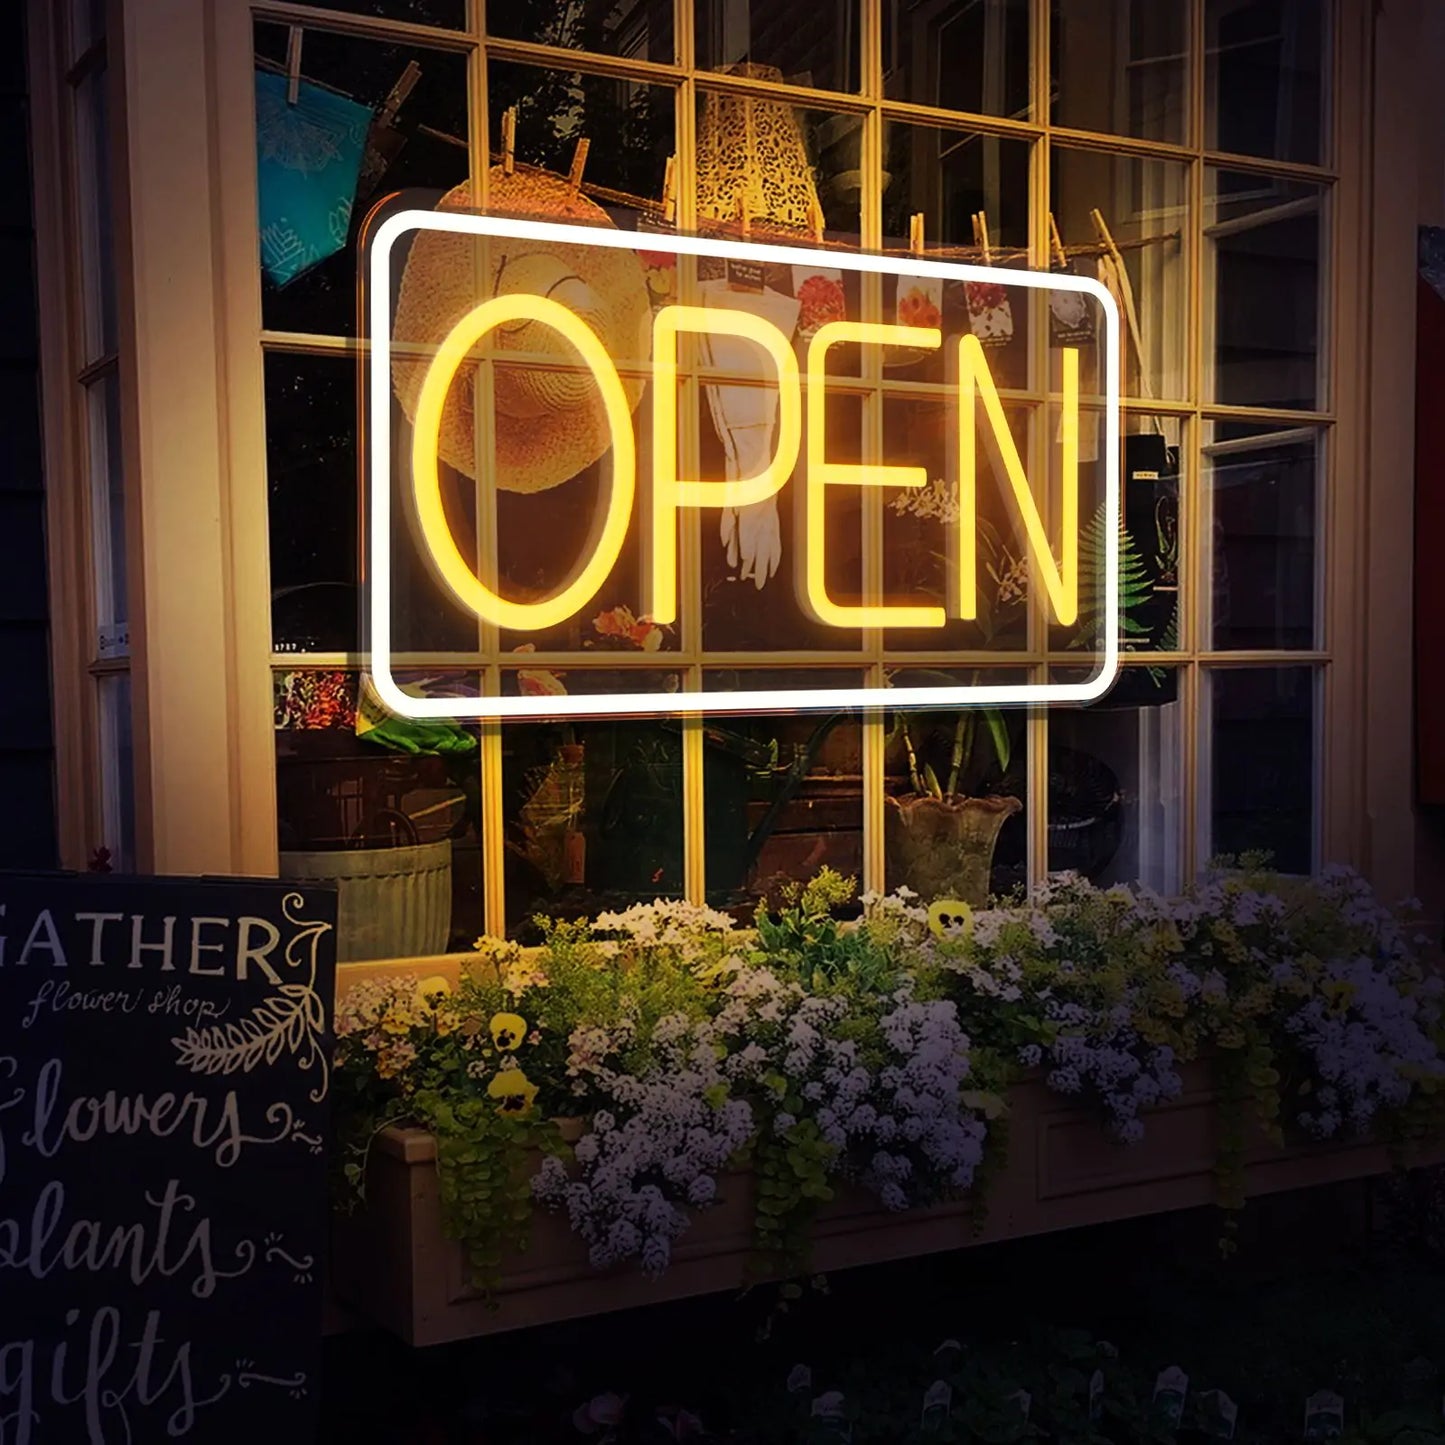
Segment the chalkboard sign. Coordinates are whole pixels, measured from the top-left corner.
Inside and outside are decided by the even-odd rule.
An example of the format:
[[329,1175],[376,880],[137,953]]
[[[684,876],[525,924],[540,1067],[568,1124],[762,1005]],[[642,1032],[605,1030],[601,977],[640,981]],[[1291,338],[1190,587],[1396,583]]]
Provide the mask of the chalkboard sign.
[[316,1438],[321,1320],[320,1275],[326,1215],[325,1129],[330,1063],[336,893],[263,881],[0,874],[0,1445],[99,1445],[176,1440],[304,1445]]

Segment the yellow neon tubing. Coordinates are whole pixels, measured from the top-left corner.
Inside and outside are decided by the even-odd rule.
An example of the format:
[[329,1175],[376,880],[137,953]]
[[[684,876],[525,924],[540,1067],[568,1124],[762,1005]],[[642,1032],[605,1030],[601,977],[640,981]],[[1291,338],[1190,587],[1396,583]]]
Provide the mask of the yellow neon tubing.
[[961,618],[975,616],[974,546],[972,533],[976,486],[975,393],[980,395],[1026,530],[1030,554],[1039,571],[1058,622],[1063,626],[1074,625],[1078,612],[1078,470],[1079,354],[1076,348],[1062,349],[1063,411],[1061,421],[1062,476],[1061,559],[1057,564],[978,337],[966,332],[959,341],[959,409],[958,420],[960,493],[956,606]]
[[[749,312],[727,308],[671,305],[658,312],[653,329],[653,438],[654,480],[647,613],[657,624],[675,623],[677,607],[676,558],[676,514],[680,507],[740,508],[763,501],[779,492],[791,475],[801,445],[802,421],[797,358],[787,337],[770,322]],[[682,330],[708,334],[727,334],[752,342],[766,352],[777,372],[779,394],[778,427],[774,453],[764,470],[751,477],[718,482],[679,478],[677,474],[677,338]]]
[[[635,441],[628,402],[619,376],[599,337],[579,315],[552,299],[522,292],[496,296],[478,305],[452,328],[430,363],[422,385],[413,422],[412,479],[416,508],[424,542],[443,580],[460,602],[483,620],[501,628],[524,631],[545,629],[563,622],[583,607],[603,584],[621,552],[632,511],[636,482]],[[458,368],[472,348],[494,327],[517,321],[535,321],[554,329],[577,350],[598,384],[611,432],[612,472],[608,508],[601,528],[595,531],[591,554],[574,579],[560,592],[539,602],[523,603],[507,600],[491,590],[473,573],[457,547],[444,513],[438,470],[439,433],[446,399]]]
[[828,484],[917,488],[928,484],[926,467],[833,463],[826,460],[826,355],[831,346],[850,342],[932,349],[942,344],[938,328],[906,327],[873,322],[839,321],[825,324],[812,336],[807,355],[807,415],[808,421],[806,483],[807,513],[805,583],[807,606],[819,622],[838,627],[865,628],[934,628],[946,625],[946,610],[935,606],[871,604],[852,606],[835,603],[827,594],[825,579],[824,491]]

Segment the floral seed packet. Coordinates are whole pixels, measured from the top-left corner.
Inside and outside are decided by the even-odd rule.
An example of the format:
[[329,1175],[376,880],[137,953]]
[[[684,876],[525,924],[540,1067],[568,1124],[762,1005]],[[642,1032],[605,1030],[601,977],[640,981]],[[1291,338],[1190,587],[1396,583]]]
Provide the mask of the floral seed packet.
[[1304,1436],[1305,1440],[1336,1439],[1344,1434],[1344,1400],[1340,1395],[1328,1390],[1322,1390],[1307,1398],[1305,1405]]
[[1153,1404],[1170,1426],[1177,1427],[1181,1421],[1188,1388],[1188,1377],[1178,1366],[1172,1366],[1159,1373],[1153,1395]]
[[896,324],[907,327],[940,328],[942,320],[943,280],[936,277],[900,277],[898,278],[895,310]]
[[921,1429],[926,1433],[940,1432],[946,1423],[951,1411],[952,1387],[945,1380],[935,1380],[924,1393],[921,1418]]
[[1201,1427],[1204,1433],[1214,1438],[1229,1440],[1235,1439],[1238,1412],[1238,1407],[1224,1391],[1218,1389],[1201,1393],[1197,1398],[1201,1419]]
[[[677,301],[678,256],[672,252],[639,249],[637,253],[643,268],[651,304],[656,310]],[[675,234],[675,227],[664,220],[644,214],[638,217],[637,230],[662,234]]]
[[992,282],[966,282],[965,295],[971,331],[985,347],[1005,345],[1013,339],[1014,327],[1011,305],[1007,289],[1004,285]]
[[841,270],[837,269],[795,265],[791,267],[794,298],[800,303],[798,330],[799,337],[806,342],[825,324],[846,319],[846,302]]
[[1095,317],[1088,296],[1083,292],[1049,287],[1050,345],[1080,347],[1093,344],[1095,337]]

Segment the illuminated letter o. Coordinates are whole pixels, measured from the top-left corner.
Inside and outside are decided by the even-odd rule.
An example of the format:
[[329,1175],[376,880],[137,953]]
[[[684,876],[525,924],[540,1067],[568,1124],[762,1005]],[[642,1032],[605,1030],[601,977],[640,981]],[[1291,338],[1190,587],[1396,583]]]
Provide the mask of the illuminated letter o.
[[[584,319],[555,300],[523,293],[507,293],[480,303],[451,329],[428,368],[420,391],[413,422],[412,483],[419,524],[429,552],[452,594],[482,620],[510,630],[541,630],[567,620],[592,598],[615,565],[626,537],[635,491],[635,446],[630,409],[620,378],[600,339]],[[612,449],[612,474],[607,511],[602,526],[594,534],[591,556],[563,591],[538,603],[519,603],[502,598],[478,579],[457,547],[443,509],[438,468],[439,435],[445,400],[463,359],[490,329],[515,321],[536,321],[557,331],[578,352],[597,383],[608,419]]]

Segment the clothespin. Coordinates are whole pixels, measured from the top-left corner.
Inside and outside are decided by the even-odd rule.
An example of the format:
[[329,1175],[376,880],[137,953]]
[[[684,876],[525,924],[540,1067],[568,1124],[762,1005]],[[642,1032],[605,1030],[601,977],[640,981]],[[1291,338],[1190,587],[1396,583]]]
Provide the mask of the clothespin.
[[384,126],[390,124],[415,87],[422,74],[421,66],[414,60],[410,60],[407,64],[403,72],[387,97],[377,117],[377,124]]
[[501,125],[502,135],[503,169],[505,175],[510,175],[514,172],[515,162],[515,135],[517,114],[515,107],[509,107],[503,112]]
[[303,27],[292,25],[288,31],[286,67],[288,104],[294,105],[298,102],[301,76]]
[[674,223],[676,219],[676,197],[675,193],[676,175],[676,154],[671,154],[667,159],[663,183],[662,206],[662,214],[667,223]]
[[915,254],[921,254],[924,249],[924,237],[925,215],[922,211],[910,215],[910,237],[909,242],[910,250]]
[[984,264],[989,266],[993,264],[986,218],[986,213],[982,210],[976,215],[978,240],[983,253]]
[[1118,266],[1123,267],[1123,258],[1099,208],[1093,208],[1090,213],[1091,220],[1102,244]]
[[1063,246],[1059,230],[1054,216],[1051,211],[1048,217],[1052,250],[1057,264],[1060,269],[1067,269],[1068,264],[1067,255]]
[[738,215],[740,235],[745,240],[750,239],[751,221],[751,213],[749,203],[750,191],[744,191],[738,197]]
[[812,238],[815,242],[821,242],[823,238],[824,226],[824,217],[822,207],[816,196],[809,200],[809,227]]
[[574,152],[569,172],[568,181],[570,188],[575,191],[580,187],[590,147],[590,140],[584,136],[578,140]]

